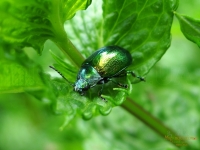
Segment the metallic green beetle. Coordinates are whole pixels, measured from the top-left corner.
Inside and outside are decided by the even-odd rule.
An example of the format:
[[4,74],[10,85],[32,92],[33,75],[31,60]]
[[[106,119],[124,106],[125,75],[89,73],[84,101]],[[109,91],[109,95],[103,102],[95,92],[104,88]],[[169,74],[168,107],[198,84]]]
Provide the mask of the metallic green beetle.
[[[126,88],[127,88],[127,85],[119,83],[113,80],[112,79],[112,78],[126,76],[128,72],[129,73],[131,73],[134,77],[135,75],[134,73],[130,71],[126,71],[126,69],[132,62],[132,58],[130,52],[118,46],[107,46],[100,49],[95,52],[83,62],[79,71],[76,82],[71,85],[74,87],[74,91],[75,91],[79,92],[83,96],[84,92],[98,84],[102,84],[102,88],[99,92],[99,96],[104,100],[106,100],[102,97],[101,96],[103,88],[103,85],[109,81],[111,81],[119,86]],[[50,67],[52,68],[58,72],[61,76],[69,82],[62,74],[55,69],[56,68]],[[136,77],[138,78],[143,81],[144,81],[144,79],[140,77]]]

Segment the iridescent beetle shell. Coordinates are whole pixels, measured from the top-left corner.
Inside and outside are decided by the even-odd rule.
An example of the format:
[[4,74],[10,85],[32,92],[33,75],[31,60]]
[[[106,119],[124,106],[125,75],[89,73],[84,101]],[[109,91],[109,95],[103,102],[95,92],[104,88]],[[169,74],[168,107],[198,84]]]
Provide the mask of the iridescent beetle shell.
[[120,47],[116,46],[108,46],[100,49],[95,52],[83,62],[79,72],[77,76],[77,80],[74,85],[74,90],[82,94],[87,90],[92,87],[93,87],[97,84],[103,84],[109,81],[111,78],[120,76],[121,75],[126,73],[125,69],[132,63],[132,58],[130,52]]

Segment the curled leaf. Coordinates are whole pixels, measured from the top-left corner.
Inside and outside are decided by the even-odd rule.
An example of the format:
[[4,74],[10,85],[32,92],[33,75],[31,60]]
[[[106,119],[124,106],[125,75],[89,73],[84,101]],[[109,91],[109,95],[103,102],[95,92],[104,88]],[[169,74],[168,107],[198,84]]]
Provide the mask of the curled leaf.
[[182,33],[184,34],[187,39],[195,43],[200,47],[200,20],[197,20],[187,16],[181,15],[176,12],[173,13],[175,14],[179,21]]

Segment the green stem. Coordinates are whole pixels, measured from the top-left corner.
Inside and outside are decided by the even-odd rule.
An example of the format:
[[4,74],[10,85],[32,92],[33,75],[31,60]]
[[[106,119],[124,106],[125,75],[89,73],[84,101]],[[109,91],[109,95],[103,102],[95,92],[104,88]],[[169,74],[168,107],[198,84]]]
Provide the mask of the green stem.
[[84,60],[83,56],[81,54],[72,43],[68,38],[66,33],[64,29],[63,20],[62,22],[61,17],[62,15],[60,13],[61,6],[60,5],[60,0],[53,0],[52,2],[54,7],[53,8],[50,16],[49,17],[49,18],[51,21],[54,31],[53,31],[55,35],[51,39],[61,50],[70,61],[71,62],[76,66],[79,67],[81,66],[81,64]]
[[[180,145],[178,145],[178,140],[175,140],[175,137],[180,137],[180,135],[178,135],[172,130],[164,125],[164,124],[154,117],[148,112],[144,110],[141,106],[134,102],[131,98],[127,98],[127,99],[122,105],[123,108],[125,109],[134,116],[136,117],[144,123],[149,127],[153,129],[156,132],[161,135],[164,139],[169,141],[170,142],[174,145],[178,147],[182,146]],[[183,143],[188,146],[186,147],[189,148],[189,146],[187,142],[183,139],[182,138],[181,143]]]
[[79,68],[84,60],[83,56],[80,53],[75,47],[72,43],[67,37],[68,36],[64,37],[59,40],[59,38],[56,38],[56,40],[54,39],[52,39],[54,42],[60,49],[70,61],[71,62],[73,62],[71,63]]

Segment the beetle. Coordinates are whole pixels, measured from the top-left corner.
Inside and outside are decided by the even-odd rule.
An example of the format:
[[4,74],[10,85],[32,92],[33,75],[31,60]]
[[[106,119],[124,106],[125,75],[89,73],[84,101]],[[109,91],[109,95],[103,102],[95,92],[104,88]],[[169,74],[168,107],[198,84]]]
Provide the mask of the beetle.
[[[127,67],[131,65],[132,63],[132,57],[130,53],[130,52],[125,49],[118,46],[106,46],[96,51],[83,62],[77,76],[76,82],[74,84],[70,84],[74,87],[74,90],[82,95],[84,95],[85,91],[86,91],[95,86],[98,84],[102,84],[101,90],[100,90],[98,94],[101,99],[105,100],[101,95],[102,93],[104,84],[110,81],[116,84],[121,87],[125,88],[129,87],[125,84],[122,84],[112,80],[112,78],[121,77],[125,76],[130,73],[133,76],[138,78],[142,81],[144,81],[144,78],[135,75],[135,73],[131,71],[126,71]],[[54,68],[54,67],[50,66],[50,68],[51,68],[58,72],[66,81],[70,83],[59,71]]]

